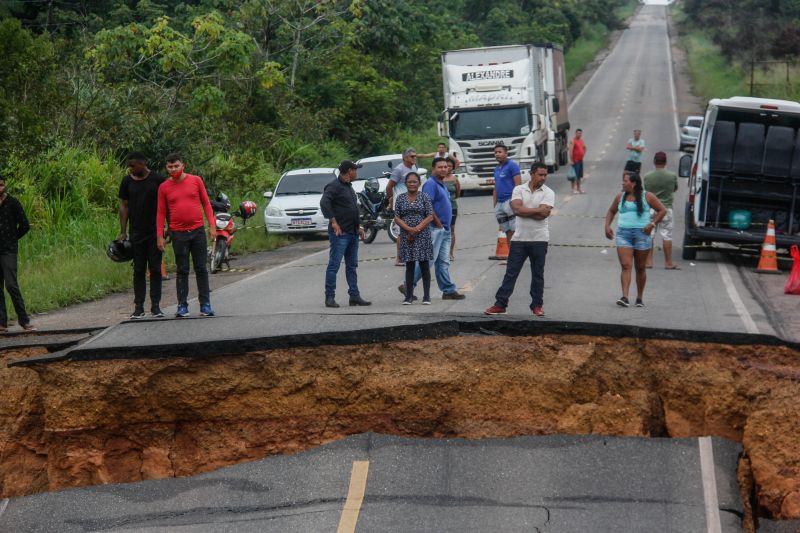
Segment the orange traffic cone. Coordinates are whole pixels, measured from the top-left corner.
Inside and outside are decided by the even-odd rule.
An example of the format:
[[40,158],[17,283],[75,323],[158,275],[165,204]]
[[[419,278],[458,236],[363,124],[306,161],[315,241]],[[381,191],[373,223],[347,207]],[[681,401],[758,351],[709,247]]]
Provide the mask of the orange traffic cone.
[[508,259],[509,251],[509,246],[507,237],[505,232],[499,229],[496,247],[496,251],[494,256],[489,257],[490,260],[504,260]]
[[775,228],[773,220],[769,220],[767,232],[762,246],[760,259],[757,267],[756,272],[761,273],[779,274],[780,272],[778,268],[777,261],[776,247]]

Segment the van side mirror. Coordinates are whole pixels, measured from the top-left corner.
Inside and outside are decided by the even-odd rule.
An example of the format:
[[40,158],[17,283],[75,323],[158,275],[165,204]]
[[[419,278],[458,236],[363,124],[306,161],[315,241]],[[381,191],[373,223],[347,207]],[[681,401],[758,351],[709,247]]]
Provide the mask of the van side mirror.
[[679,177],[686,178],[690,177],[693,156],[688,154],[682,156],[679,162],[679,166],[678,173]]
[[267,191],[263,193],[263,197],[266,198],[272,198],[273,196],[273,192],[271,191]]
[[552,103],[553,112],[555,113],[559,113],[560,111],[560,103],[558,98],[554,96]]

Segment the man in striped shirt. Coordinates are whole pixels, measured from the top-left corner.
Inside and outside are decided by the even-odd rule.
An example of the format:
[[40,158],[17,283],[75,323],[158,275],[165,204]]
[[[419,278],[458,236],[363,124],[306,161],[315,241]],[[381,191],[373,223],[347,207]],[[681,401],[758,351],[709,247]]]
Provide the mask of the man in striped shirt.
[[188,279],[190,254],[193,265],[198,289],[201,316],[214,316],[210,301],[210,291],[208,273],[206,264],[207,252],[207,243],[204,230],[204,213],[209,226],[209,237],[212,243],[216,240],[215,218],[202,177],[186,173],[180,154],[172,153],[167,156],[166,168],[170,178],[159,186],[158,198],[156,235],[158,248],[163,251],[165,247],[164,229],[167,212],[169,213],[169,230],[177,267],[176,285],[178,301],[176,317],[185,317],[189,315],[187,298],[189,290]]

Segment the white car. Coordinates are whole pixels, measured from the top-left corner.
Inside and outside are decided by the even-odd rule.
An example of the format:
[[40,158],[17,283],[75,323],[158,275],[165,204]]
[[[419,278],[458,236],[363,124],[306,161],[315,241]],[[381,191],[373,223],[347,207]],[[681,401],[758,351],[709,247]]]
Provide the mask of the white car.
[[695,148],[697,144],[698,139],[704,118],[703,116],[688,116],[685,121],[685,122],[680,125],[680,142],[679,151],[685,151],[687,147]]
[[337,178],[338,170],[333,168],[307,168],[288,171],[282,175],[278,182],[274,192],[268,191],[264,193],[264,197],[270,200],[264,211],[265,229],[266,233],[283,234],[309,234],[327,231],[328,221],[323,215],[320,206],[320,202],[324,188],[328,183]]
[[[359,159],[356,163],[364,166],[358,169],[358,175],[357,180],[353,182],[353,187],[357,194],[363,189],[367,179],[374,177],[378,179],[381,192],[385,191],[388,181],[388,177],[383,177],[384,172],[391,172],[397,165],[402,164],[402,154],[392,154],[388,155],[376,156]],[[427,169],[421,168],[417,168],[423,184],[427,173]]]

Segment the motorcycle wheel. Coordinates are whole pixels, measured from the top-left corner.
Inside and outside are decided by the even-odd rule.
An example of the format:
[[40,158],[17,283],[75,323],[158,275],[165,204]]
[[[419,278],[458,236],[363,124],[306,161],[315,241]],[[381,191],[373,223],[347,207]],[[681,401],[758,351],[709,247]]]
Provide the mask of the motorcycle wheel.
[[396,224],[396,223],[393,219],[387,229],[387,232],[392,242],[396,242],[399,237],[400,233],[400,226]]
[[363,243],[369,244],[374,241],[376,237],[378,232],[373,223],[369,225],[364,227],[364,231],[365,235]]
[[225,257],[227,246],[226,240],[223,238],[217,238],[212,254],[210,267],[211,273],[215,273],[220,270]]

